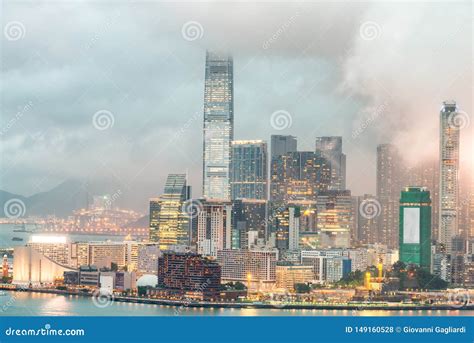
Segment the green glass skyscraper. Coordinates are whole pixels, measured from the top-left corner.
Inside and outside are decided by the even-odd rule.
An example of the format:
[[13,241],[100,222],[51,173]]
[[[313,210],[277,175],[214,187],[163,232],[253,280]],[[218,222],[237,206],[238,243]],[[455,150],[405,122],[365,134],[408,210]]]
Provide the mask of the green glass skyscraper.
[[430,270],[431,256],[431,205],[430,192],[424,187],[411,187],[406,187],[401,191],[399,222],[399,232],[400,260],[407,264],[416,264],[428,271]]

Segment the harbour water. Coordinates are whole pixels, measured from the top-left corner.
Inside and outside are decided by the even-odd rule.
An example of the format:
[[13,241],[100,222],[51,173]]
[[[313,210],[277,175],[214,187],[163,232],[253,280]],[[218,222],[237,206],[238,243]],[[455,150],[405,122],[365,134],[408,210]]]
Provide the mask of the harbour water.
[[194,308],[183,306],[169,306],[116,302],[112,301],[96,304],[92,298],[73,295],[61,295],[41,293],[4,291],[4,295],[0,296],[0,316],[182,316],[311,316],[432,316],[474,316],[474,311],[448,310],[438,310],[418,311],[414,310],[394,311],[372,310],[293,310],[281,308],[269,309],[250,309]]

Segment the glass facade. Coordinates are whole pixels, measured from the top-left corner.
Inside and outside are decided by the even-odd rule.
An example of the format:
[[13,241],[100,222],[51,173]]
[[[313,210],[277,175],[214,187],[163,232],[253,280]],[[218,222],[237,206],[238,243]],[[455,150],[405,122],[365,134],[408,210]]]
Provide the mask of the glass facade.
[[346,155],[342,151],[342,137],[338,136],[330,136],[326,137],[316,137],[315,151],[323,157],[327,159],[331,166],[331,177],[330,190],[346,190]]
[[424,187],[407,187],[401,192],[400,207],[400,228],[399,232],[400,252],[400,261],[409,264],[416,264],[430,272],[431,261],[431,205],[430,192]]
[[258,139],[257,141],[232,141],[231,183],[231,193],[232,199],[267,199],[267,143]]
[[158,224],[158,240],[161,251],[169,249],[171,245],[189,245],[189,215],[184,208],[185,201],[190,198],[189,189],[186,183],[186,174],[169,174],[164,189],[164,193],[160,198],[160,210]]
[[458,232],[458,218],[457,213],[459,185],[458,186],[459,170],[459,152],[460,132],[459,127],[453,124],[453,117],[457,111],[456,103],[453,101],[449,102],[445,101],[440,113],[440,173],[439,220],[439,229],[438,240],[444,247],[447,253],[451,253],[452,239]]
[[284,155],[281,155],[273,159],[271,169],[271,185],[270,196],[272,201],[316,200],[318,192],[324,191],[328,190],[331,178],[331,174],[330,166],[327,160],[313,152],[291,152]]
[[233,57],[207,52],[206,57],[204,103],[203,150],[203,196],[206,198],[215,198],[219,199],[230,200],[230,177],[231,143],[233,139]]
[[354,221],[354,211],[352,198],[349,190],[339,191],[332,190],[318,194],[317,201],[317,225],[318,229],[321,233],[322,239],[322,246],[325,248],[350,248],[350,236],[353,231]]
[[398,247],[399,207],[399,195],[403,186],[402,169],[403,171],[402,159],[396,147],[391,144],[382,144],[377,146],[377,177],[376,182],[377,198],[381,205],[381,212],[377,219],[377,234],[376,241],[387,246],[392,249]]

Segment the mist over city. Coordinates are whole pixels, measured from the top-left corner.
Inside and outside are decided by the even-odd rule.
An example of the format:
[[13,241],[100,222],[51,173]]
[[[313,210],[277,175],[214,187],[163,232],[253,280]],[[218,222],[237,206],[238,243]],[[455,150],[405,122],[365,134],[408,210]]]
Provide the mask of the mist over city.
[[[239,1],[27,1],[4,1],[1,5],[0,177],[0,342],[23,336],[87,336],[88,342],[156,342],[207,342],[355,342],[360,339],[413,342],[434,341],[472,342],[474,303],[474,139],[473,105],[472,2],[465,2]],[[171,319],[182,316],[194,316],[189,322]]]
[[[109,184],[108,193],[120,189],[125,195],[118,200],[120,205],[146,212],[148,198],[160,195],[168,173],[187,173],[194,197],[202,196],[202,134],[205,50],[225,51],[233,55],[234,63],[234,139],[262,139],[269,142],[272,134],[296,135],[299,150],[313,151],[316,136],[343,136],[343,150],[347,157],[347,188],[357,195],[375,194],[376,148],[378,144],[393,143],[403,152],[402,157],[410,167],[422,161],[436,161],[439,153],[439,111],[444,100],[455,100],[470,122],[472,117],[472,62],[470,45],[465,40],[471,35],[472,21],[468,4],[447,2],[430,4],[380,3],[214,3],[121,3],[71,2],[48,7],[48,2],[35,2],[34,6],[6,1],[2,13],[4,21],[21,21],[21,40],[2,40],[2,174],[0,188],[11,193],[29,196],[49,190],[68,180],[80,180],[79,184]],[[466,180],[472,174],[472,125],[466,125],[461,134],[461,175]],[[114,121],[104,131],[93,126],[93,115],[99,111],[109,111]],[[282,129],[271,126],[271,115],[277,111],[287,111],[292,121]]]

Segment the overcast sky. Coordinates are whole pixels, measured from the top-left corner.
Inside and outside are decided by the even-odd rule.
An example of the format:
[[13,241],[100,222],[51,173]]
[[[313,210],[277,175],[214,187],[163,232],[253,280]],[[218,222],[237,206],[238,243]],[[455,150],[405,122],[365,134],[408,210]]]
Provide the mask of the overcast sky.
[[[297,136],[300,150],[313,150],[315,136],[342,135],[347,160],[348,186],[355,195],[375,192],[376,144],[392,142],[405,152],[408,163],[437,157],[439,110],[444,99],[455,99],[465,114],[466,123],[462,131],[462,165],[465,171],[472,162],[473,146],[472,94],[472,6],[470,2],[415,3],[285,2],[272,3],[156,2],[67,1],[63,2],[4,1],[2,9],[1,141],[1,189],[25,195],[47,190],[69,178],[113,180],[130,193],[136,207],[146,206],[146,198],[161,194],[167,173],[188,172],[195,197],[201,194],[202,119],[205,51],[209,49],[229,51],[234,55],[235,109],[235,139],[269,139],[271,134],[291,134]],[[274,111],[286,111],[289,115],[283,129],[271,121]]]

